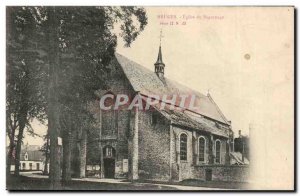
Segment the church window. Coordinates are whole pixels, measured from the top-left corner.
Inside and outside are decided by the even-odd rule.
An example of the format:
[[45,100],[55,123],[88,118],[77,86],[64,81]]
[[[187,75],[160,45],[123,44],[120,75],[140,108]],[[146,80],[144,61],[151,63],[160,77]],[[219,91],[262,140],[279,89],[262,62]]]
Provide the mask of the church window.
[[206,142],[204,137],[202,136],[200,136],[199,139],[199,160],[200,162],[204,162],[205,160],[205,146]]
[[221,148],[221,144],[220,140],[216,140],[215,144],[216,152],[216,157],[215,161],[216,163],[220,163],[220,162],[221,156],[220,158],[221,153],[220,152]]
[[111,147],[107,147],[106,150],[106,157],[112,157],[112,148]]
[[184,133],[183,132],[180,136],[180,160],[187,160],[187,135]]
[[111,146],[106,146],[106,148],[105,146],[103,150],[104,158],[111,158],[115,156],[115,152],[113,147]]

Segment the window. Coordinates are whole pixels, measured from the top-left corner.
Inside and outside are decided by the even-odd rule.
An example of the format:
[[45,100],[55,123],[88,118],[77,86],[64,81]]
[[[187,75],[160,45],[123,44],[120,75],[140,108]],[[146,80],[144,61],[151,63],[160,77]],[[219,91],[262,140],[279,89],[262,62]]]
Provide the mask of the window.
[[215,144],[216,152],[216,157],[215,161],[216,163],[220,163],[220,152],[221,144],[220,140],[216,140]]
[[106,150],[106,157],[112,157],[112,148],[111,147],[107,147]]
[[40,163],[36,163],[36,170],[40,170]]
[[115,149],[114,151],[113,147],[109,146],[106,146],[106,148],[105,146],[103,150],[104,158],[113,158],[115,155]]
[[29,167],[31,171],[32,169],[32,163],[29,163]]
[[26,168],[26,163],[22,163],[22,169],[25,170]]
[[183,134],[180,135],[180,160],[187,160],[187,135],[183,133]]
[[28,159],[28,153],[26,151],[24,159],[27,161]]
[[201,136],[200,138],[199,136],[199,160],[200,162],[204,162],[205,160],[205,142],[206,144],[205,138]]

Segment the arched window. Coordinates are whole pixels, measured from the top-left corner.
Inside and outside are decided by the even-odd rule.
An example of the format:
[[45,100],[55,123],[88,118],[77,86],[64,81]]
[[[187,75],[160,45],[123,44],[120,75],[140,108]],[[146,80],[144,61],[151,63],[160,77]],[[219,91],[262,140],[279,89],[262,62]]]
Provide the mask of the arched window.
[[221,144],[220,140],[216,140],[215,144],[216,156],[215,161],[216,163],[220,163],[220,159],[221,157],[220,156]]
[[187,135],[183,133],[180,135],[180,160],[187,160]]
[[200,162],[204,162],[205,160],[205,146],[206,142],[205,138],[201,136],[202,137],[199,137],[198,145],[199,149],[199,160]]
[[105,146],[103,149],[103,152],[104,158],[111,158],[115,157],[115,151],[113,147],[109,146]]

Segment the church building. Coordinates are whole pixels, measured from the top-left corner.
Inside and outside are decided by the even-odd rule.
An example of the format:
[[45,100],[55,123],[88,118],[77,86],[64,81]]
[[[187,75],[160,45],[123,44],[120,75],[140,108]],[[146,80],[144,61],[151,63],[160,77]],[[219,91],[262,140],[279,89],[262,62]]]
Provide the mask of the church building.
[[[214,180],[227,180],[233,175],[238,175],[239,171],[230,167],[230,154],[233,150],[233,132],[231,127],[231,123],[223,114],[209,93],[205,95],[169,79],[164,76],[168,66],[164,64],[161,46],[160,45],[157,60],[152,71],[117,53],[111,63],[109,69],[108,90],[96,92],[100,100],[103,95],[111,94],[113,98],[119,94],[125,94],[131,97],[140,96],[143,100],[152,95],[174,95],[191,94],[195,95],[199,110],[195,111],[187,108],[181,108],[181,110],[173,110],[166,108],[162,110],[154,105],[148,110],[140,110],[136,107],[131,110],[105,110],[100,109],[98,100],[91,104],[91,110],[97,120],[96,126],[99,130],[99,143],[101,151],[100,177],[105,178],[127,178],[131,180],[180,181],[187,179]],[[114,104],[114,98],[110,102]],[[182,107],[177,104],[176,107]]]

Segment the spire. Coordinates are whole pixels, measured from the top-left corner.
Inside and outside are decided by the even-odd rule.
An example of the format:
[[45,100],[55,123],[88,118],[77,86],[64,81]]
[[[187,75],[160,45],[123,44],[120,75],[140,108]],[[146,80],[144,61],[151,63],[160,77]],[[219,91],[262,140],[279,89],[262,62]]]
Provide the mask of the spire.
[[163,37],[162,33],[162,29],[160,32],[160,43],[158,55],[156,63],[154,64],[155,66],[155,72],[158,76],[158,77],[162,78],[160,77],[164,77],[164,70],[165,64],[164,64],[162,59],[161,44],[161,38]]
[[161,46],[160,44],[159,49],[157,60],[155,64],[155,65],[159,64],[163,64],[164,65],[163,61],[162,60],[162,54],[161,50]]

